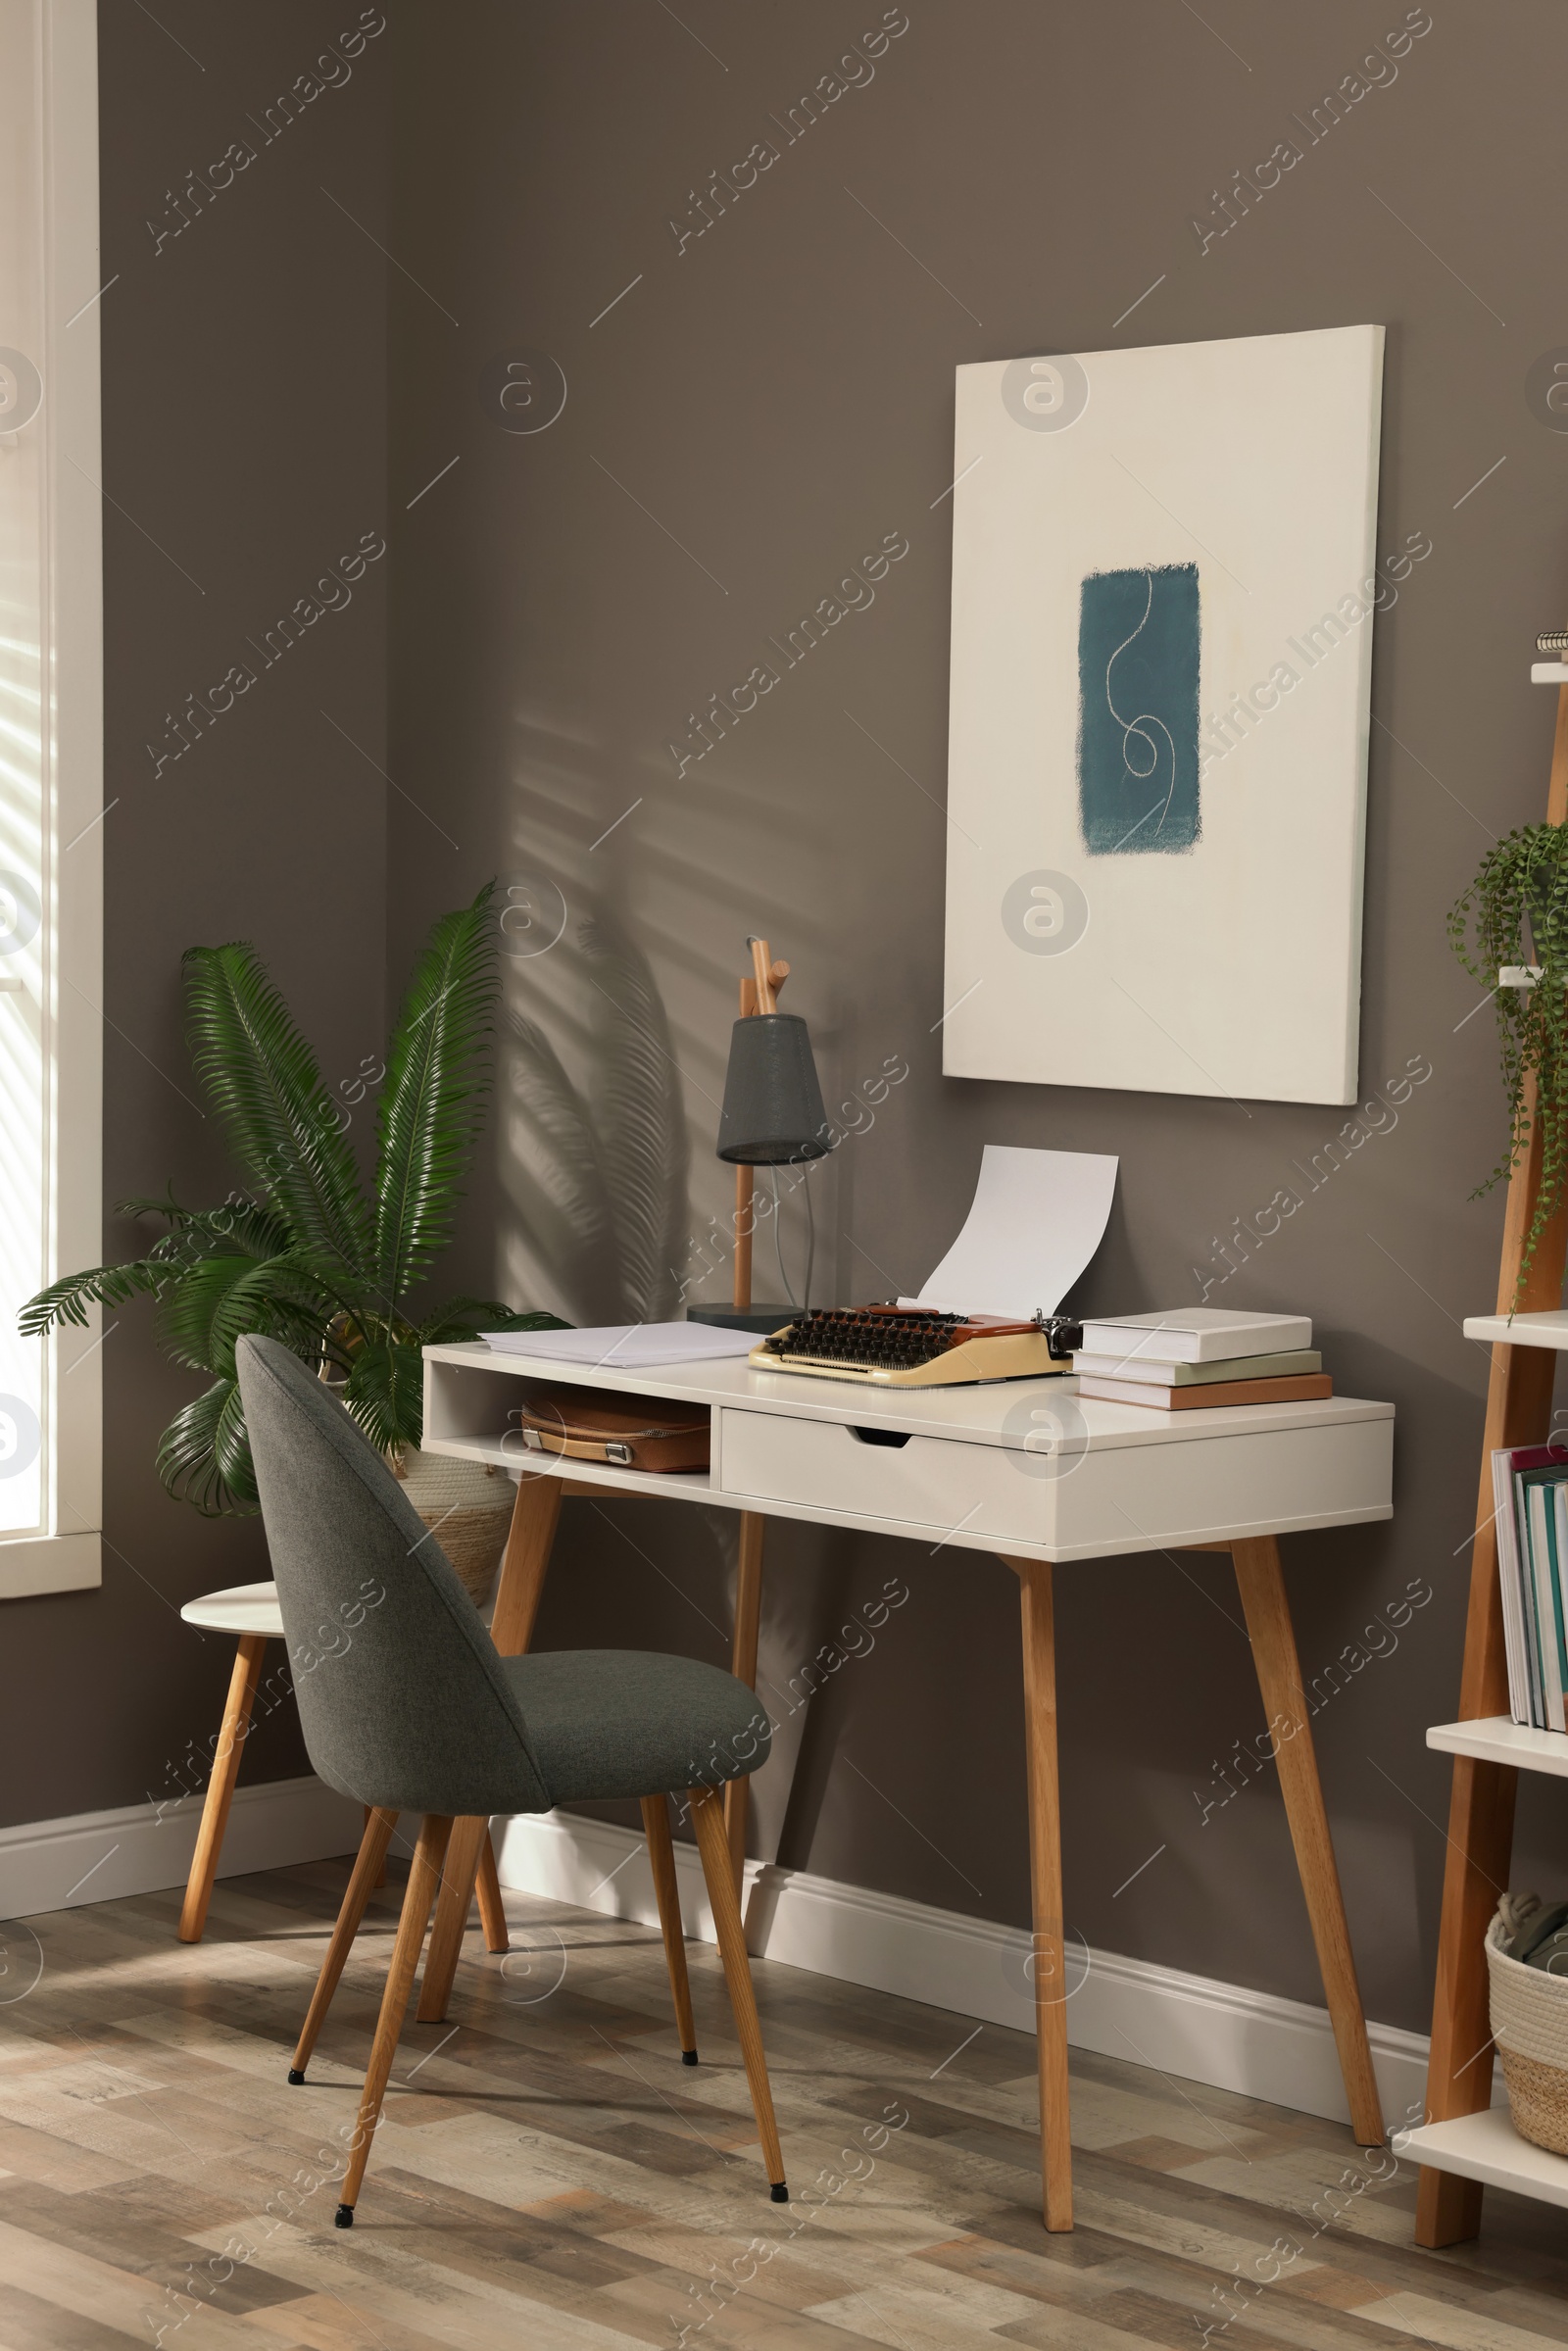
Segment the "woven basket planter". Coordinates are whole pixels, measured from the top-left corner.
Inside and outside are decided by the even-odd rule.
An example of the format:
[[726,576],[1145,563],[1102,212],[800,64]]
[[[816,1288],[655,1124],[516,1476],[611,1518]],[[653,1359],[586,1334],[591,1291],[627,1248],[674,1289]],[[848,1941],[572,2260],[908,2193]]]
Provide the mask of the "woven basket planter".
[[490,1596],[512,1520],[514,1491],[509,1476],[486,1464],[409,1449],[394,1466],[412,1503],[431,1532],[477,1607],[483,1608]]
[[1547,2150],[1568,2155],[1568,1979],[1510,1958],[1503,1947],[1534,1906],[1533,1897],[1505,1896],[1488,1931],[1486,1945],[1490,1980],[1491,2024],[1501,2060],[1513,2123],[1521,2136]]

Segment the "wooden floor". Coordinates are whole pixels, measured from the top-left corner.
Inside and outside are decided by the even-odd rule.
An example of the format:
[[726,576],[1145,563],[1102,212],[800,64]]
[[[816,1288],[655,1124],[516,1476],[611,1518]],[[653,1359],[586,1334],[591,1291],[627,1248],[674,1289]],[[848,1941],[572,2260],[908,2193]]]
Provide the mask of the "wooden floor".
[[288,2087],[285,2067],[345,1870],[326,1864],[220,1884],[203,1945],[178,1945],[174,1892],[51,1914],[6,1930],[0,1988],[0,2343],[9,2351],[114,2351],[127,2341],[187,2351],[533,2350],[640,2344],[818,2351],[863,2343],[935,2351],[1004,2342],[1096,2351],[1138,2345],[1313,2346],[1432,2344],[1475,2351],[1568,2345],[1568,2245],[1559,2215],[1493,2192],[1480,2244],[1434,2256],[1412,2249],[1413,2173],[1357,2153],[1334,2127],[1124,2063],[1073,2058],[1078,2229],[1048,2239],[1039,2222],[1033,2043],[1020,2035],[767,1963],[756,1971],[794,2201],[768,2203],[715,1953],[690,1945],[702,2065],[680,2067],[657,1934],[510,1894],[518,1951],[488,1961],[471,1934],[448,2024],[408,2027],[354,2230],[333,2229],[336,2187],[400,1887],[378,1896],[305,2087]]

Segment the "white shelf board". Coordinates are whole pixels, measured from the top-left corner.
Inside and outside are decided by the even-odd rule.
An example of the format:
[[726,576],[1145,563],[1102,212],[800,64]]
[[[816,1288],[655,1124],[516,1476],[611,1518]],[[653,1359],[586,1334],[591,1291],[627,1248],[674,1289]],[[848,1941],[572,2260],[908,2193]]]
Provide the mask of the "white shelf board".
[[1471,1719],[1427,1729],[1427,1746],[1439,1750],[1568,1778],[1568,1735],[1517,1725],[1508,1717]]
[[1513,1315],[1491,1314],[1465,1317],[1462,1333],[1466,1338],[1495,1344],[1526,1346],[1559,1350],[1568,1349],[1568,1310],[1555,1309]]
[[1544,660],[1532,664],[1531,674],[1532,682],[1541,683],[1568,683],[1568,665],[1559,661]]
[[1568,2158],[1538,2147],[1518,2135],[1505,2108],[1492,2108],[1471,2115],[1425,2126],[1397,2134],[1395,2151],[1401,2158],[1568,2208]]

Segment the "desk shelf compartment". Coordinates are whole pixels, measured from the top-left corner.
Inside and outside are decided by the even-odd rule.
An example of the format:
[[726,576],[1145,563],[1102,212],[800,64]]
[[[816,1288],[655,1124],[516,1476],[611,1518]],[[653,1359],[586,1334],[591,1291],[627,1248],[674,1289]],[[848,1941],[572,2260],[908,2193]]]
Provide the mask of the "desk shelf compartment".
[[[514,1477],[557,1473],[556,1457],[524,1446],[514,1417],[522,1385],[515,1363],[433,1361],[426,1353],[423,1448],[436,1454],[481,1461],[508,1469]],[[715,1482],[708,1470],[661,1473],[563,1460],[559,1473],[572,1480],[629,1494],[657,1494],[664,1497],[704,1501],[712,1497]]]

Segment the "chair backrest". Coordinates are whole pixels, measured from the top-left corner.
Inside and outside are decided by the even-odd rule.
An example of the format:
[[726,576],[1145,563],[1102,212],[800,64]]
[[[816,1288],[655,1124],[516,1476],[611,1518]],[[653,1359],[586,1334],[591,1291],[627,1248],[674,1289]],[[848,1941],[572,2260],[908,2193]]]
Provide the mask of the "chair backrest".
[[336,1789],[371,1806],[453,1815],[544,1810],[551,1804],[525,1725],[474,1605],[390,1470],[345,1409],[294,1354],[274,1340],[251,1334],[235,1349],[241,1393],[307,1749],[316,1772]]

